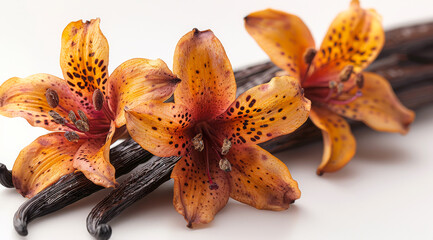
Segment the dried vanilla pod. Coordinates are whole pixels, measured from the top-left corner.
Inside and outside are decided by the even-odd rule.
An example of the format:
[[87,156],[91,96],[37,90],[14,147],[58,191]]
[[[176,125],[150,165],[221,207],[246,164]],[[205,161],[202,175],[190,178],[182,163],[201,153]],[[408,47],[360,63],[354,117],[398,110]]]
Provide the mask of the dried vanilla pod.
[[[94,184],[90,181],[81,173],[73,173],[62,177],[59,181],[37,194],[32,198],[23,203],[14,215],[14,226],[19,235],[25,236],[28,234],[27,227],[28,223],[37,218],[48,214],[54,212],[67,206],[100,190],[104,188]],[[143,149],[136,143],[132,139],[128,139],[111,150],[110,156],[111,162],[116,169],[116,178],[129,172],[140,164],[149,160],[154,155],[152,155]],[[0,179],[4,177],[1,175]]]
[[9,171],[5,165],[0,163],[0,184],[7,188],[13,188],[14,186],[12,180],[12,175],[11,171]]
[[137,201],[143,198],[162,184],[170,179],[170,174],[176,163],[180,157],[161,158],[157,157],[154,157],[136,168],[124,182],[94,207],[87,217],[87,226],[88,232],[98,240],[102,240],[109,239],[112,232],[111,228],[107,223],[119,214],[125,209]]

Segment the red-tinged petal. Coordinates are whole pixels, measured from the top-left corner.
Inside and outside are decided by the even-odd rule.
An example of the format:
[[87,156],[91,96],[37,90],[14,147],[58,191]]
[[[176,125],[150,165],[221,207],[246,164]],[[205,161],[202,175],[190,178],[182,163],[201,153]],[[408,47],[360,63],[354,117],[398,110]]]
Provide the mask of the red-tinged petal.
[[62,131],[66,129],[65,127],[54,122],[53,118],[49,116],[49,111],[53,110],[59,113],[62,117],[67,118],[68,114],[67,112],[58,107],[54,109],[49,106],[45,94],[48,88],[56,91],[59,98],[59,105],[67,109],[76,111],[80,108],[78,99],[70,92],[68,87],[64,80],[48,74],[36,74],[25,78],[12,78],[3,83],[0,88],[0,114],[9,117],[24,117],[32,126],[41,127],[53,131]]
[[112,144],[112,139],[115,132],[115,125],[112,121],[109,133],[107,134],[107,138],[93,139],[88,139],[78,150],[74,157],[73,165],[77,170],[82,172],[89,180],[96,184],[107,188],[116,186],[115,172],[115,168],[111,165],[109,157],[111,142]]
[[51,133],[40,137],[22,150],[15,162],[12,172],[14,185],[18,191],[20,193],[24,196],[30,198],[47,187],[54,183],[63,176],[74,172],[73,163],[73,159],[74,155],[80,146],[83,144],[84,140],[80,140],[77,142],[70,142],[66,140],[62,133]]
[[141,59],[138,58],[129,60],[121,64],[112,74],[109,78],[107,88],[108,88],[106,97],[109,102],[110,109],[114,112],[116,127],[121,127],[126,123],[124,109],[126,105],[130,110],[141,103],[151,100],[157,100],[164,101],[168,99],[173,93],[177,84],[180,80],[172,73],[164,62],[159,59],[155,60]]
[[289,205],[299,198],[301,194],[296,181],[292,179],[291,175],[286,165],[274,156],[258,146],[235,146],[230,151],[227,157],[233,167],[229,175],[231,190],[230,197],[249,205],[259,209],[282,210],[289,208]]
[[353,0],[349,9],[340,13],[334,20],[331,25],[314,60],[315,72],[315,76],[318,76],[334,69],[341,70],[347,65],[353,65],[356,72],[360,71],[369,65],[377,56],[380,52],[383,46],[385,38],[380,16],[373,10],[369,9],[364,9],[359,6],[359,1]]
[[292,77],[284,76],[274,78],[268,83],[257,86],[247,91],[238,97],[236,101],[231,105],[225,113],[218,117],[218,120],[212,125],[216,125],[215,129],[220,129],[222,134],[231,141],[236,144],[256,144],[264,142],[276,137],[287,134],[292,132],[302,125],[308,118],[309,112],[311,106],[310,101],[303,96],[303,91],[298,80]]
[[192,110],[191,113],[194,119],[199,120],[211,119],[224,112],[227,108],[234,100],[236,96],[236,85],[234,76],[231,65],[226,55],[224,48],[220,42],[210,30],[204,31],[199,31],[195,29],[181,38],[177,45],[174,56],[174,63],[173,72],[182,80],[176,89],[175,94],[175,102],[186,106]]
[[272,61],[275,64],[289,73],[289,75],[299,78],[303,77],[307,70],[307,65],[303,59],[304,55],[309,48],[315,49],[315,42],[308,28],[300,18],[294,15],[271,9],[264,10],[252,13],[245,18],[245,27],[248,32],[256,41],[259,45],[268,55]]
[[174,179],[174,196],[173,203],[176,210],[185,217],[185,219],[188,223],[187,227],[192,227],[198,224],[205,224],[211,222],[216,214],[226,205],[230,194],[230,187],[226,173],[219,169],[216,159],[212,159],[210,162],[210,176],[212,177],[212,181],[218,185],[218,189],[210,190],[205,163],[203,156],[204,152],[193,151],[193,156],[188,155],[184,157],[178,162],[173,170],[171,177]]
[[349,125],[346,120],[338,115],[322,107],[313,106],[310,113],[310,118],[316,126],[322,130],[324,146],[324,151],[322,161],[317,170],[317,174],[321,175],[325,172],[333,172],[337,171],[346,165],[353,157],[356,151],[356,142]]
[[72,22],[65,28],[62,34],[62,43],[60,60],[60,64],[65,78],[71,90],[80,98],[91,105],[88,106],[92,109],[92,96],[95,89],[98,88],[105,94],[106,90],[105,86],[108,78],[108,70],[109,50],[108,43],[105,37],[102,33],[99,26],[101,20],[97,19],[84,22],[80,21]]
[[193,136],[189,135],[188,127],[190,126],[192,120],[190,111],[183,105],[171,103],[162,103],[158,101],[149,101],[134,108],[126,111],[126,125],[131,137],[145,149],[157,156],[164,157],[177,155],[181,156],[186,153],[188,148],[191,143],[190,140]]
[[[369,126],[377,131],[396,132],[403,134],[407,133],[409,129],[409,125],[414,121],[415,116],[414,112],[403,106],[395,95],[388,81],[382,77],[374,73],[364,72],[364,85],[362,89],[362,96],[350,103],[342,105],[334,104],[328,104],[328,108],[339,114],[352,119],[362,121]],[[355,94],[354,89],[351,95]]]

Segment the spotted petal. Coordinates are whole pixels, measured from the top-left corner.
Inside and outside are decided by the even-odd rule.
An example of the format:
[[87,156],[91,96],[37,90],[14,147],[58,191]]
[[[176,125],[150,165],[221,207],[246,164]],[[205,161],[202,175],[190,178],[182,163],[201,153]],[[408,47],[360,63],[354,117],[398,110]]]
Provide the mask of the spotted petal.
[[331,25],[314,60],[314,65],[316,70],[316,74],[320,74],[324,71],[330,71],[335,68],[339,70],[343,69],[347,65],[353,65],[355,71],[359,72],[369,65],[377,56],[380,52],[383,46],[385,37],[381,22],[381,18],[374,10],[361,8],[358,0],[352,0],[351,4],[349,9],[340,13],[334,20]]
[[65,127],[59,124],[55,123],[48,113],[51,109],[57,111],[61,116],[66,118],[68,114],[67,112],[58,107],[54,109],[48,105],[45,95],[47,89],[49,88],[57,92],[59,99],[59,105],[66,109],[77,111],[79,108],[79,102],[74,95],[70,92],[68,87],[64,80],[48,74],[36,74],[25,78],[12,78],[3,83],[0,88],[0,114],[7,117],[23,117],[33,126],[42,127],[48,130],[55,131],[62,131],[66,129]]
[[177,155],[181,156],[186,153],[190,142],[190,138],[195,137],[189,135],[188,130],[192,120],[190,111],[183,105],[171,103],[162,103],[158,101],[149,101],[134,108],[126,111],[126,125],[131,137],[145,149],[157,156],[164,157]]
[[303,57],[308,48],[315,48],[315,42],[308,28],[300,18],[294,15],[271,9],[267,9],[261,11],[255,12],[245,17],[245,27],[248,32],[256,41],[259,45],[268,55],[275,64],[289,73],[289,75],[299,78],[305,75],[307,68]]
[[108,70],[109,50],[108,43],[105,37],[102,33],[99,27],[100,21],[98,18],[93,20],[84,22],[80,21],[72,22],[64,29],[62,36],[62,46],[61,50],[60,63],[63,73],[64,78],[67,82],[71,90],[80,98],[86,102],[91,104],[87,107],[92,109],[92,96],[95,89],[98,88],[105,94],[106,89],[105,85],[108,78]]
[[173,170],[171,177],[174,179],[174,196],[173,203],[176,210],[185,217],[185,219],[188,223],[187,227],[192,227],[195,225],[208,223],[213,220],[214,216],[226,205],[230,194],[230,188],[226,173],[220,170],[215,159],[210,160],[210,174],[214,183],[218,184],[218,189],[210,190],[209,185],[205,162],[202,155],[204,152],[193,151],[193,156],[189,155],[185,156],[178,162]]
[[310,101],[303,96],[303,91],[298,80],[292,77],[284,76],[273,78],[269,83],[260,85],[253,88],[240,95],[234,103],[230,106],[226,112],[219,117],[215,124],[217,129],[221,129],[221,132],[235,144],[255,144],[264,142],[273,138],[293,132],[307,120],[310,108]]
[[116,69],[109,78],[107,88],[108,88],[106,97],[109,102],[109,105],[115,114],[116,118],[115,122],[117,128],[122,126],[126,123],[124,112],[125,105],[126,106],[131,109],[141,103],[151,100],[158,100],[163,101],[167,99],[172,95],[179,80],[169,69],[165,63],[161,59],[151,60],[138,58],[129,60],[123,63],[118,67]]
[[60,177],[74,172],[73,163],[73,158],[77,150],[84,143],[84,139],[77,142],[70,142],[66,140],[62,133],[51,133],[40,137],[22,150],[16,160],[12,171],[14,187],[24,196],[30,198],[36,194],[57,181]]
[[286,165],[271,154],[257,146],[237,146],[232,148],[227,156],[232,166],[232,171],[228,174],[231,188],[231,197],[239,201],[247,204],[259,209],[280,210],[287,209],[292,202],[301,197],[297,182],[293,180]]
[[110,148],[112,141],[113,136],[115,132],[115,125],[112,121],[109,133],[107,134],[107,138],[92,139],[88,139],[78,150],[74,157],[73,164],[74,168],[81,172],[90,180],[97,185],[99,185],[107,188],[111,187],[115,187],[116,183],[115,174],[115,169],[111,164],[109,158]]
[[337,171],[346,165],[353,157],[356,151],[356,142],[349,125],[342,117],[322,107],[313,107],[310,113],[310,118],[316,126],[322,130],[324,146],[324,151],[322,161],[317,170],[317,174],[320,175],[326,172],[332,172]]
[[[396,132],[403,134],[407,133],[409,129],[409,125],[414,121],[415,116],[414,112],[404,107],[395,95],[388,81],[382,77],[374,73],[364,72],[364,86],[362,89],[362,96],[350,103],[345,105],[329,104],[328,107],[332,110],[339,114],[352,119],[362,121],[369,126],[377,131]],[[351,94],[355,94],[353,91]]]
[[174,56],[173,72],[182,80],[176,89],[175,94],[175,102],[186,106],[193,111],[191,113],[195,120],[211,119],[223,113],[234,100],[236,95],[236,85],[234,76],[231,65],[226,55],[224,48],[220,42],[210,30],[204,31],[199,31],[195,29],[181,38],[177,45]]

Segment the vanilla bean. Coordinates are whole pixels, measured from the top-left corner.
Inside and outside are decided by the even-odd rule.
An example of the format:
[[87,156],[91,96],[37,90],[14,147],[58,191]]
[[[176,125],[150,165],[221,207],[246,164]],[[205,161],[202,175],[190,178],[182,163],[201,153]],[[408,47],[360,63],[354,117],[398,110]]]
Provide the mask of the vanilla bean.
[[397,53],[395,52],[406,53],[410,53],[423,48],[433,45],[433,22],[428,22],[424,23],[396,28],[385,32],[385,44],[383,49],[380,54],[379,58],[385,57]]
[[7,188],[13,188],[14,186],[12,180],[12,175],[11,171],[9,171],[5,165],[0,163],[0,184]]
[[[396,94],[405,105],[410,108],[417,108],[425,104],[433,103],[433,63],[428,60],[433,56],[425,55],[421,58],[417,57],[419,52],[412,52],[410,56],[399,51],[405,51],[405,49],[394,48],[395,55],[384,55],[377,60],[368,70],[382,75],[387,78],[396,89]],[[158,166],[152,169],[142,166],[138,167],[133,175],[124,181],[119,188],[114,190],[102,201],[95,206],[87,217],[87,227],[90,234],[99,240],[109,239],[113,230],[107,223],[125,209],[137,201],[144,197],[163,183],[168,180],[173,166],[168,165],[166,166]],[[309,119],[304,125],[292,134],[280,137],[260,145],[271,152],[276,152],[322,139],[322,133]],[[252,87],[262,83],[268,82],[280,69],[271,63],[267,62],[235,72],[235,76],[238,86],[242,86],[238,90],[237,95]],[[362,122],[350,121],[352,127],[362,126]],[[399,39],[401,43],[408,44],[404,39]],[[432,36],[422,36],[429,38],[433,36],[433,33]],[[156,170],[158,174],[152,174]],[[427,49],[429,46],[423,45]],[[137,174],[143,174],[139,177]],[[414,51],[415,47],[411,46]],[[395,46],[396,42],[392,42]],[[417,51],[421,48],[416,48]]]
[[[19,208],[14,217],[14,225],[15,229],[20,235],[25,236],[28,234],[27,227],[28,223],[35,219],[63,208],[102,189],[102,187],[95,185],[90,181],[81,173],[73,173],[64,176],[57,182],[39,193],[32,198],[28,200]],[[111,162],[116,169],[116,178],[129,172],[138,165],[150,159],[152,155],[143,149],[130,138],[111,150],[110,156]]]
[[176,163],[181,157],[161,158],[155,157],[147,162],[137,167],[125,181],[114,191],[113,191],[105,198],[94,207],[87,218],[87,228],[89,233],[97,239],[102,240],[109,239],[111,235],[111,227],[106,223],[119,214],[125,209],[151,192],[163,183],[170,179],[170,174]]

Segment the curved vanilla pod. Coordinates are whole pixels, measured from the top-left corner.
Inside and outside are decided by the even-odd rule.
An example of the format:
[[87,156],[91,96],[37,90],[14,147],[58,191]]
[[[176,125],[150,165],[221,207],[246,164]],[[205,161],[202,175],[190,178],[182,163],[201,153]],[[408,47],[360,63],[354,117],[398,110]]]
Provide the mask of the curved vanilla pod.
[[[23,203],[15,214],[13,222],[16,232],[24,237],[28,234],[27,227],[28,223],[37,218],[48,214],[54,212],[67,206],[104,188],[94,184],[90,181],[81,173],[73,173],[64,176],[57,182],[49,187],[40,192],[32,198]],[[110,155],[111,162],[116,170],[116,178],[129,172],[140,164],[149,160],[153,155],[143,149],[131,139],[130,139],[123,142],[111,150]]]
[[7,188],[13,188],[14,186],[12,180],[12,173],[7,168],[4,164],[0,163],[0,184]]
[[126,180],[122,183],[105,198],[94,207],[87,217],[87,231],[98,240],[105,240],[110,238],[112,232],[111,228],[107,223],[119,214],[125,209],[137,201],[141,199],[150,193],[162,184],[170,179],[170,174],[176,163],[181,157],[160,158],[154,157],[145,163],[137,167]]

